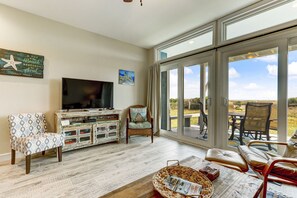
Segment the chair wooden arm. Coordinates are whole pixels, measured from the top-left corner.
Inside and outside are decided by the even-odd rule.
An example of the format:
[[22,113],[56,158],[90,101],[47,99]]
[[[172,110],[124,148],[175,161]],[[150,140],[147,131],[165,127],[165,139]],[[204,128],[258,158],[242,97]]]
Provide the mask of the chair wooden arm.
[[248,147],[252,145],[252,144],[263,143],[268,144],[272,144],[283,145],[288,146],[288,143],[286,142],[282,142],[268,141],[257,140],[253,140],[248,143]]
[[[262,197],[265,198],[266,198],[267,189],[268,177],[272,169],[274,168],[275,164],[282,162],[296,164],[297,166],[297,159],[295,158],[276,157],[274,157],[270,159],[269,159],[268,163],[265,166],[262,173],[263,175],[263,184]],[[292,184],[297,185],[297,180],[288,179],[288,181]],[[285,179],[285,180],[287,179],[283,178],[280,176],[281,179]]]
[[128,114],[130,114],[128,110],[126,121],[127,123],[127,127],[129,123],[131,119],[130,120],[130,115]]
[[268,162],[265,166],[263,172],[263,176],[268,175],[275,165],[276,164],[280,162],[284,162],[288,163],[297,164],[297,159],[295,158],[278,157],[277,157],[274,157],[270,158]]
[[152,117],[150,112],[147,108],[147,118],[148,122],[152,122]]

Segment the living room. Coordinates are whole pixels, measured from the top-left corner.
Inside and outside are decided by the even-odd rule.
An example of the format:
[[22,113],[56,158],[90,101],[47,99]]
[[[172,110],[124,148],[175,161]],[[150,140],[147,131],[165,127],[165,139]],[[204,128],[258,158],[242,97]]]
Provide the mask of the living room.
[[[176,1],[142,1],[142,5],[136,0],[129,2],[117,1],[64,2],[54,1],[40,2],[32,0],[25,3],[18,0],[0,0],[1,50],[32,54],[44,57],[42,78],[7,75],[1,75],[0,81],[2,105],[0,115],[0,197],[39,197],[43,195],[50,197],[98,197],[113,192],[120,192],[116,190],[154,173],[166,166],[168,160],[178,160],[183,164],[197,164],[197,159],[204,159],[209,148],[227,149],[235,152],[240,144],[248,144],[252,136],[246,136],[237,126],[246,106],[246,101],[269,101],[277,123],[276,130],[270,130],[271,141],[287,142],[297,129],[294,101],[290,107],[287,100],[296,97],[296,75],[294,67],[296,46],[296,16],[288,17],[276,24],[267,27],[249,26],[240,30],[246,34],[235,37],[232,33],[219,38],[219,33],[226,26],[225,31],[238,30],[238,26],[227,28],[231,19],[242,19],[247,17],[242,15],[266,6],[272,9],[290,4],[290,9],[297,9],[293,1],[263,1],[251,0],[242,2],[230,0],[224,3],[213,1],[205,2],[193,0],[187,3]],[[64,149],[62,153],[63,160],[58,162],[55,151],[46,152],[44,157],[41,153],[32,157],[30,174],[25,174],[26,164],[25,156],[16,151],[15,165],[11,165],[11,146],[8,117],[13,114],[41,112],[45,114],[48,132],[58,132],[56,115],[63,114],[63,91],[62,78],[113,83],[113,95],[112,114],[120,112],[117,118],[119,143],[108,143],[69,151]],[[152,114],[155,135],[151,144],[151,137],[141,136],[131,136],[125,144],[127,109],[134,104],[148,106]],[[255,54],[260,61],[274,60],[263,66],[270,74],[264,77],[273,85],[271,93],[264,93],[265,88],[264,83],[260,86],[257,80],[247,82],[242,88],[245,92],[238,91],[236,87],[244,77],[245,71],[241,71],[243,61],[256,61]],[[297,189],[293,186],[287,187],[269,184],[268,192],[293,197]],[[119,70],[133,71],[135,78],[134,85],[119,84]],[[199,39],[211,40],[210,44],[203,42],[193,48],[181,51],[174,46],[185,41],[193,46],[193,42],[199,43]],[[206,126],[200,115],[195,98],[199,97],[208,118]],[[156,75],[150,80],[149,69],[160,68]],[[194,89],[185,84],[192,82],[192,76],[199,76],[193,83]],[[3,57],[0,52],[2,67],[10,57]],[[160,80],[159,88],[154,87],[153,78]],[[93,111],[80,115],[94,117]],[[219,7],[211,13],[207,11],[213,7]],[[253,68],[254,73],[261,73],[257,68]],[[193,90],[198,90],[197,95],[192,95]],[[267,24],[264,18],[260,24]],[[218,197],[217,193],[215,184],[214,193]],[[96,7],[101,9],[96,14]],[[262,140],[269,139],[263,135]],[[285,49],[287,53],[279,53]],[[4,69],[14,69],[10,66]],[[140,196],[135,194],[129,197]],[[202,20],[192,20],[198,18]]]

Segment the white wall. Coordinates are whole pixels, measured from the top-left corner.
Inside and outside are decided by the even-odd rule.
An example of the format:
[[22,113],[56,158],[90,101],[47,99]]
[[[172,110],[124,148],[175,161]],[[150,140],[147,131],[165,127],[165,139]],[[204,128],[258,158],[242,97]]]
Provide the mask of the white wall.
[[[26,78],[0,75],[0,154],[6,153],[10,152],[7,116],[12,113],[31,112],[42,112],[46,113],[50,129],[54,129],[54,112],[61,108],[61,78],[66,77],[95,80],[110,81],[114,82],[114,107],[117,109],[123,109],[132,104],[144,104],[146,97],[146,88],[148,51],[138,47],[81,30],[37,16],[4,6],[0,4],[0,48],[42,55],[46,58],[44,64],[45,67],[43,79]],[[125,69],[135,71],[135,86],[118,85],[118,69]]]

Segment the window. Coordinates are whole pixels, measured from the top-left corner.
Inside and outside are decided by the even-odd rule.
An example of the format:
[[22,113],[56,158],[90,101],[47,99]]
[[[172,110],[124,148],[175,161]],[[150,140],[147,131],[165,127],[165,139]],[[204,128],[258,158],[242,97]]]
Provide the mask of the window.
[[240,127],[243,118],[244,118],[247,102],[258,103],[271,103],[270,128],[265,133],[261,133],[262,138],[266,138],[266,140],[278,141],[277,124],[277,106],[278,100],[277,95],[278,91],[277,86],[278,82],[277,78],[278,64],[278,48],[270,48],[264,50],[248,52],[248,53],[238,55],[229,57],[228,64],[228,108],[229,122],[228,135],[229,133],[228,142],[228,146],[237,146],[240,144],[247,144],[250,140],[259,138],[257,133],[255,134],[250,133],[244,136],[240,140]]
[[222,27],[221,31],[223,36],[222,41],[224,41],[236,38],[263,30],[292,21],[297,20],[297,1],[287,0],[283,0],[281,1],[272,1],[268,3],[263,5],[259,5],[253,9],[248,9],[248,11],[244,11],[238,12],[226,17],[227,18],[221,21]]
[[170,41],[163,45],[159,47],[157,47],[158,60],[162,60],[175,56],[206,47],[211,46],[214,44],[213,37],[214,39],[214,23],[212,24],[207,26],[191,32],[179,38],[174,39],[174,41],[170,42]]

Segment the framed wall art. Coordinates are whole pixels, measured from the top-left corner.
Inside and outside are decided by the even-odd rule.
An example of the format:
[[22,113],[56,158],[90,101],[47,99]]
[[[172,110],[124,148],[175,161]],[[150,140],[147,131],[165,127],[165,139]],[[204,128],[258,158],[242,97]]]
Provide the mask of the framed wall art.
[[44,56],[37,55],[21,52],[14,51],[3,49],[0,48],[0,74],[3,75],[23,76],[24,77],[43,78],[44,64]]
[[120,69],[119,72],[119,84],[128,85],[134,85],[135,83],[135,72],[133,71],[129,71]]

